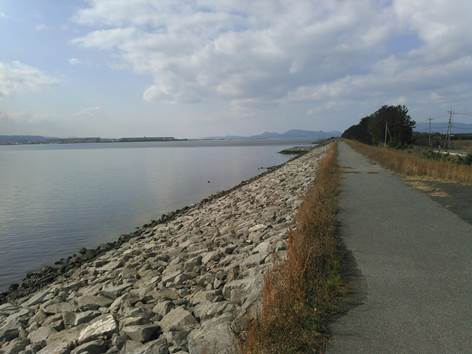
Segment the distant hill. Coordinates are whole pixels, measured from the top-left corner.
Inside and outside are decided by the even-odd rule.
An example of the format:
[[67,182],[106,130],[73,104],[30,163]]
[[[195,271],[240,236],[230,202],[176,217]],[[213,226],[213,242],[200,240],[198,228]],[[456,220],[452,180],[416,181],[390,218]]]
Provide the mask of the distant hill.
[[[453,125],[452,132],[456,134],[465,133],[472,133],[472,124],[466,123],[454,122]],[[432,132],[445,133],[447,132],[448,122],[433,122],[431,125]],[[429,132],[429,123],[425,122],[417,122],[414,130],[418,132]]]
[[338,137],[341,133],[338,131],[315,131],[307,130],[293,129],[287,131],[283,133],[271,132],[265,132],[260,134],[249,136],[234,136],[212,137],[207,139],[219,139],[232,140],[237,139],[260,140],[315,140],[326,139],[332,137]]

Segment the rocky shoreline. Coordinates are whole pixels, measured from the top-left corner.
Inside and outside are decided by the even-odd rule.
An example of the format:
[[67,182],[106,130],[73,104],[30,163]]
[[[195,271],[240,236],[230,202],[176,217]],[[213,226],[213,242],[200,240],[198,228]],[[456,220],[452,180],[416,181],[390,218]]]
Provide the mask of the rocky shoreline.
[[286,238],[297,208],[309,185],[314,179],[318,161],[326,147],[318,147],[310,152],[226,191],[207,198],[195,205],[184,208],[169,214],[111,242],[92,250],[84,248],[79,254],[59,261],[54,265],[28,275],[21,284],[12,286],[0,298],[0,353],[180,353],[226,353],[235,348],[234,337],[246,326],[246,322],[256,311],[265,270],[278,258],[284,257],[287,246]]

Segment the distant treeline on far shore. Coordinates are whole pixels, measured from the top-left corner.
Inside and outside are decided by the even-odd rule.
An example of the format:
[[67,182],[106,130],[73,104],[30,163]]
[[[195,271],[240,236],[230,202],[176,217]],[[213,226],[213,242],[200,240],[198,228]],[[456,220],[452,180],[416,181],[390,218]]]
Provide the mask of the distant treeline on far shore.
[[114,138],[87,137],[75,138],[67,138],[45,137],[41,136],[19,135],[0,135],[0,145],[34,144],[62,144],[85,143],[100,143],[123,142],[151,142],[174,141],[184,141],[189,139],[179,139],[172,137],[136,137]]

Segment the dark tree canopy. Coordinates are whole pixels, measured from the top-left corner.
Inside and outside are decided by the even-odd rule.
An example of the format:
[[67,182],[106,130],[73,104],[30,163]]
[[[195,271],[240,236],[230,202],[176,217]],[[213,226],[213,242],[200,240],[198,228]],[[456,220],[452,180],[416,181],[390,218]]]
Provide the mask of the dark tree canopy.
[[361,119],[360,123],[352,126],[343,133],[342,137],[356,140],[368,144],[376,144],[383,143],[385,139],[385,132],[387,126],[387,143],[392,146],[400,146],[409,144],[412,140],[415,123],[408,114],[407,106],[401,105],[396,106],[384,106],[374,113]]

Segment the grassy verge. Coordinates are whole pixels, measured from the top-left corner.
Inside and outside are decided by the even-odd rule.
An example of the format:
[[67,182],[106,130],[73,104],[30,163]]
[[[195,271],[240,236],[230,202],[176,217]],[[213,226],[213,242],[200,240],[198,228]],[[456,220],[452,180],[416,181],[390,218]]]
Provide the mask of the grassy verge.
[[326,323],[336,307],[335,303],[343,288],[341,276],[342,266],[342,259],[335,231],[339,178],[336,143],[332,143],[320,164],[318,175],[297,213],[296,228],[290,232],[287,258],[267,273],[262,295],[262,305],[260,316],[251,323],[242,345],[242,352],[247,354],[264,353],[323,353],[327,338]]
[[472,166],[460,164],[451,161],[443,160],[437,160],[429,159],[416,152],[406,152],[384,147],[379,147],[367,145],[353,141],[348,141],[351,147],[375,161],[379,163],[380,165],[396,172],[404,175],[436,180],[454,182],[468,184],[472,184]]

